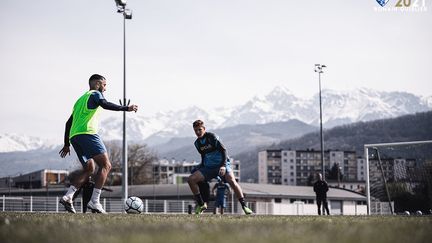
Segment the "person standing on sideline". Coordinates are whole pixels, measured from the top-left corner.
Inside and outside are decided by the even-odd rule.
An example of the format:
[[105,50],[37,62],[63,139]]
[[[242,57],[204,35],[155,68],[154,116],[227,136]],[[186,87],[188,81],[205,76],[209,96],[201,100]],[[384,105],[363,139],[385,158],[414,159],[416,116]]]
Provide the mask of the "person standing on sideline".
[[109,102],[104,98],[103,93],[106,89],[107,80],[102,76],[94,73],[89,79],[90,90],[85,93],[75,102],[72,114],[66,123],[64,138],[64,145],[58,154],[63,158],[70,153],[70,143],[72,145],[84,170],[82,170],[71,184],[67,192],[59,201],[65,208],[68,212],[77,213],[73,206],[73,195],[87,180],[95,171],[95,162],[98,166],[98,170],[96,174],[95,183],[91,198],[86,206],[93,211],[100,213],[106,213],[100,202],[100,194],[108,174],[111,169],[111,164],[104,144],[97,133],[99,124],[98,115],[100,111],[100,106],[104,109],[116,111],[138,111],[138,106],[134,105],[124,106],[120,106]]
[[313,184],[314,191],[316,194],[316,198],[318,210],[318,215],[321,215],[321,205],[323,205],[324,211],[323,209],[323,214],[324,216],[326,211],[328,216],[329,214],[330,216],[327,200],[327,193],[329,189],[327,182],[323,180],[321,172],[316,174],[317,178],[317,181]]
[[214,186],[212,190],[213,195],[216,189],[216,197],[214,211],[213,213],[215,214],[217,213],[217,209],[220,208],[220,212],[221,216],[224,212],[225,207],[226,209],[226,204],[227,192],[230,193],[230,188],[228,184],[222,179],[219,177],[218,176],[218,181]]
[[240,186],[235,179],[224,145],[219,140],[215,134],[205,131],[204,122],[200,120],[196,120],[193,124],[193,128],[197,138],[194,144],[201,156],[202,164],[203,166],[188,177],[188,182],[197,204],[195,212],[196,214],[200,214],[207,208],[207,204],[203,200],[199,190],[198,183],[204,181],[208,181],[219,176],[227,181],[233,189],[240,203],[245,214],[252,214],[252,210],[247,207],[242,190]]

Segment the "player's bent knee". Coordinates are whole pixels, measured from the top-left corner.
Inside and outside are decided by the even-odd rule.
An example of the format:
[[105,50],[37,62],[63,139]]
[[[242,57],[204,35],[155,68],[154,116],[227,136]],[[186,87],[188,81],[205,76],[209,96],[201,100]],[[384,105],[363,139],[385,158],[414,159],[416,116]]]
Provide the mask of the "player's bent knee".
[[110,161],[106,161],[108,162],[104,164],[106,165],[104,166],[106,170],[110,171],[112,169],[112,165],[111,165]]
[[95,169],[95,166],[92,160],[88,160],[86,166],[84,168],[85,173],[89,174],[89,175],[94,173]]

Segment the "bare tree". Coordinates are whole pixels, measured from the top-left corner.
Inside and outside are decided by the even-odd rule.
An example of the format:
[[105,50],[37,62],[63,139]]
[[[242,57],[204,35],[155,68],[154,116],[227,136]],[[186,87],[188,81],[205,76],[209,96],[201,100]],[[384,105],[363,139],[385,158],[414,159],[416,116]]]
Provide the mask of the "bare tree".
[[[152,184],[152,162],[158,160],[156,153],[152,151],[144,144],[132,144],[128,146],[128,174],[129,176],[128,181],[129,185],[140,184]],[[107,184],[113,185],[117,185],[121,184],[122,149],[120,145],[114,142],[109,142],[111,143],[107,143],[107,148],[112,165],[111,175]]]

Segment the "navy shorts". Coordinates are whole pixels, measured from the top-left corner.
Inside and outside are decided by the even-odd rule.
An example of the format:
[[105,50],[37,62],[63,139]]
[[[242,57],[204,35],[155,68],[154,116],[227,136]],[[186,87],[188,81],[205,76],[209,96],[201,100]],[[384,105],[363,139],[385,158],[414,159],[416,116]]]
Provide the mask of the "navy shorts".
[[226,208],[226,200],[225,196],[223,197],[217,197],[217,199],[215,201],[215,207],[221,207]]
[[[210,181],[214,178],[216,178],[219,174],[220,167],[207,167],[205,166],[198,169],[204,177],[205,179],[205,181]],[[226,174],[230,173],[232,171],[229,160],[227,160],[226,165]]]
[[85,167],[87,163],[87,161],[97,155],[105,153],[107,151],[105,146],[98,134],[78,134],[80,135],[73,136],[70,140],[71,143],[83,167]]

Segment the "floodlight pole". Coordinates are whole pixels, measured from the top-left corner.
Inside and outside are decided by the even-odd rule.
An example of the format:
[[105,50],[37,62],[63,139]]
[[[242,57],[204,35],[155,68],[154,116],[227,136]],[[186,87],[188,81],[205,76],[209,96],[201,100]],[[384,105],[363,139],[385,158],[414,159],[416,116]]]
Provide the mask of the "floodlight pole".
[[323,180],[325,180],[325,174],[324,155],[324,149],[323,134],[322,115],[322,111],[321,84],[321,73],[323,73],[323,68],[327,67],[324,65],[319,64],[315,64],[315,69],[314,71],[318,73],[319,79],[319,97],[320,117],[320,138],[321,156],[322,176]]
[[[126,111],[123,111],[123,146],[122,151],[123,153],[122,157],[123,163],[122,171],[123,170],[122,184],[123,200],[126,200],[128,197],[128,164],[127,149],[126,128]],[[126,51],[126,24],[125,26],[126,21],[126,17],[124,15],[123,18],[123,104],[126,105]]]
[[[127,101],[126,96],[126,19],[132,19],[132,14],[130,10],[126,8],[126,1],[115,0],[117,7],[117,12],[123,14],[123,98],[122,105],[127,106],[129,105],[129,101]],[[122,195],[124,202],[128,197],[128,164],[127,149],[126,126],[126,111],[123,111],[123,126],[122,159]]]

